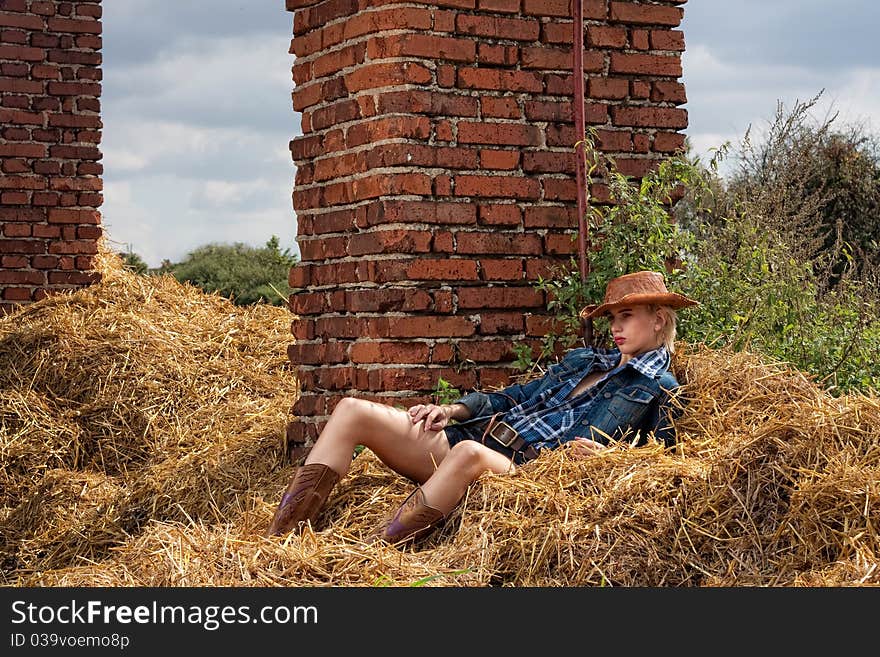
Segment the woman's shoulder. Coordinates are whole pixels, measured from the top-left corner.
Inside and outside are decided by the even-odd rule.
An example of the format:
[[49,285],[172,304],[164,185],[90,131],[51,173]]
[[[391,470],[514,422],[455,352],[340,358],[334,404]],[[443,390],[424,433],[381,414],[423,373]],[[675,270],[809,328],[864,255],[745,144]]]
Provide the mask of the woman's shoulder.
[[659,378],[658,382],[661,388],[665,390],[674,390],[680,386],[678,379],[672,371],[667,369]]
[[577,347],[570,349],[563,355],[562,362],[570,366],[581,364],[595,359],[598,354],[603,354],[606,350],[600,348],[596,348],[592,346],[586,346],[582,347]]

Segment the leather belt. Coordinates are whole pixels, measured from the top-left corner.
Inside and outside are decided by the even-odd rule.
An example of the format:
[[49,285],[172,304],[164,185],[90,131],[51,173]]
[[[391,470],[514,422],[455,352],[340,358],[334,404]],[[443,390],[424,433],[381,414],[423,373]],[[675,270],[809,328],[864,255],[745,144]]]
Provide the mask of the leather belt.
[[484,445],[487,438],[491,438],[502,446],[522,454],[528,460],[532,460],[538,456],[538,451],[524,440],[515,429],[505,422],[496,420],[501,413],[497,413],[491,417],[482,437]]

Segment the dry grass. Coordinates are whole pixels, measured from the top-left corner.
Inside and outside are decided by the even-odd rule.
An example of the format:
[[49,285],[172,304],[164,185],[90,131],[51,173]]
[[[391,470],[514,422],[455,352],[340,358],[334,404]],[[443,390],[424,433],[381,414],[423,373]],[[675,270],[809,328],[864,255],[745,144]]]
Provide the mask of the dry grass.
[[0,516],[2,584],[9,586],[316,586],[859,586],[879,584],[880,524],[880,399],[874,394],[831,397],[801,373],[753,355],[682,345],[674,363],[688,402],[678,426],[680,443],[675,452],[622,445],[589,459],[573,459],[565,449],[548,454],[510,475],[484,475],[441,528],[415,544],[401,547],[367,543],[371,529],[410,493],[411,484],[387,469],[368,451],[358,455],[315,527],[279,540],[261,537],[292,469],[284,460],[283,434],[298,389],[286,356],[291,317],[286,309],[268,306],[240,307],[169,278],[142,278],[125,272],[118,261],[105,255],[103,283],[75,293],[42,300],[0,320]]

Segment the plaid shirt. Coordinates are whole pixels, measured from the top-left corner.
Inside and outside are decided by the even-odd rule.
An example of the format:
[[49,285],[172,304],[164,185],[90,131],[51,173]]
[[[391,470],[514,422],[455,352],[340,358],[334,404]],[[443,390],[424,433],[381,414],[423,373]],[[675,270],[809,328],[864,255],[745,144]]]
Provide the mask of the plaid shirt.
[[596,383],[579,395],[569,399],[569,395],[583,378],[571,377],[512,408],[502,418],[515,429],[525,441],[537,449],[557,447],[563,442],[562,438],[574,425],[577,415],[590,412],[601,390],[603,381],[628,367],[635,369],[649,378],[653,378],[669,368],[671,360],[667,349],[662,346],[657,349],[638,355],[620,367],[621,353],[616,349],[594,349],[595,359],[590,372],[599,371],[607,372]]

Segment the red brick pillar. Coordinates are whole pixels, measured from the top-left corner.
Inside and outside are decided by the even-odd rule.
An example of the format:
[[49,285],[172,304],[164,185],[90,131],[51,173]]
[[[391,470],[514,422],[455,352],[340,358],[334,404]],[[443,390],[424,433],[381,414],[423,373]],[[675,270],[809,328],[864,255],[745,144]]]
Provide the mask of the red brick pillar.
[[54,2],[34,0],[0,0],[0,184],[0,314],[52,292],[74,288],[96,281],[93,259],[101,232],[98,208],[102,201],[99,100],[101,89],[101,0]]
[[[538,344],[547,327],[546,300],[533,283],[552,263],[565,262],[576,252],[578,222],[574,151],[571,0],[286,0],[294,16],[293,108],[302,113],[302,134],[290,143],[297,170],[293,199],[302,262],[291,271],[294,343],[288,352],[303,389],[287,434],[294,443],[314,440],[336,403],[345,396],[359,396],[405,407],[429,397],[440,376],[463,391],[509,382],[514,343]],[[586,122],[599,129],[600,148],[614,154],[621,171],[638,177],[683,143],[687,119],[681,73],[682,32],[673,29],[681,22],[684,0],[651,2],[584,1],[585,32]]]

